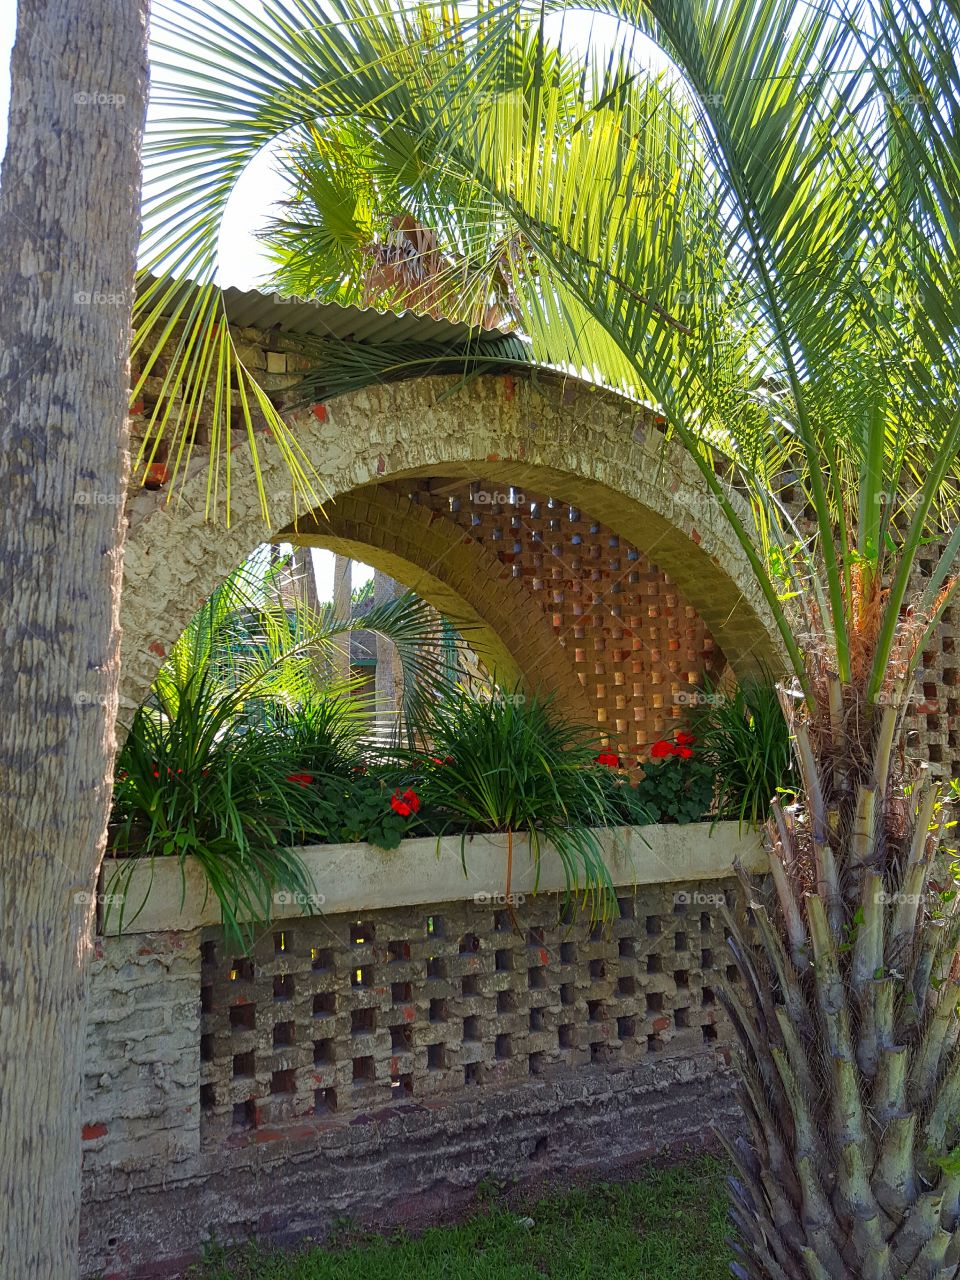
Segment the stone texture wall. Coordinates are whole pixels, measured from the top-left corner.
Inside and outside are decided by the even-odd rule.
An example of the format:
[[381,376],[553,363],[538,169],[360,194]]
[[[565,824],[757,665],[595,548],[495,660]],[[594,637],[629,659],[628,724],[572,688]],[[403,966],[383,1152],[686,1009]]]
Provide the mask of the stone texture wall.
[[719,896],[734,892],[726,880],[621,892],[618,919],[599,925],[547,895],[508,908],[484,901],[297,920],[265,930],[248,958],[232,955],[220,929],[105,939],[93,974],[84,1120],[85,1202],[82,1247],[84,1274],[114,1280],[172,1274],[208,1238],[291,1238],[321,1231],[339,1214],[382,1224],[468,1196],[479,1181],[627,1161],[682,1146],[701,1147],[734,1116],[727,1070],[730,1030],[716,998],[721,981],[735,981],[718,916]]

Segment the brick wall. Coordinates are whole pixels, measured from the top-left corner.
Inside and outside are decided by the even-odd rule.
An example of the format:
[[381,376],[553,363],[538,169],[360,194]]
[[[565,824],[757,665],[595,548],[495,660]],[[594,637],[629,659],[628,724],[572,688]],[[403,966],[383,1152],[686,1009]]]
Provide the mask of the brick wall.
[[596,1164],[605,1167],[681,1146],[702,1147],[735,1114],[726,1073],[730,1030],[716,998],[721,980],[735,980],[718,917],[718,895],[733,892],[728,881],[621,892],[619,918],[599,927],[546,894],[509,910],[471,902],[298,920],[264,931],[249,958],[231,955],[220,929],[105,939],[91,977],[84,1125],[85,1204],[82,1249],[85,1276],[128,1277],[169,1274],[209,1236],[289,1239],[323,1229],[337,1214],[382,1223],[464,1198],[483,1177],[514,1178]]

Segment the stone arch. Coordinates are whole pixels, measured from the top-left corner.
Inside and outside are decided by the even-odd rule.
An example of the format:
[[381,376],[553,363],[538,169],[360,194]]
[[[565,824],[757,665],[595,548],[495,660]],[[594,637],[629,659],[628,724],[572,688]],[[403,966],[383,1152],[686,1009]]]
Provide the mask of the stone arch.
[[[502,485],[531,485],[591,512],[642,551],[666,573],[705,622],[737,676],[782,667],[781,650],[771,617],[742,550],[736,543],[694,463],[679,448],[667,447],[647,411],[623,399],[571,380],[541,373],[534,377],[425,378],[387,386],[379,385],[338,398],[318,417],[305,410],[289,416],[300,445],[334,504],[366,486],[422,475],[489,480]],[[264,485],[271,502],[272,530],[266,529],[252,468],[233,466],[230,525],[205,521],[206,469],[202,458],[171,499],[139,489],[129,499],[123,605],[123,701],[126,707],[141,701],[167,651],[201,601],[260,540],[317,528],[314,514],[299,515],[280,452],[267,437],[262,452]]]

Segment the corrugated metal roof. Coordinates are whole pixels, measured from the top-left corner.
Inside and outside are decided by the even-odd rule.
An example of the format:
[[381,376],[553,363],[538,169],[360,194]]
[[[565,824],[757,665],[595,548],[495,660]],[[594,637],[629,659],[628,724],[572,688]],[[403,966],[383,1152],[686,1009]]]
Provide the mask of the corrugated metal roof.
[[512,330],[476,328],[407,311],[401,313],[319,302],[252,290],[244,291],[231,286],[222,291],[229,322],[237,326],[315,336],[337,338],[343,341],[371,344],[390,342],[447,342],[472,338],[475,342],[496,341],[510,334]]

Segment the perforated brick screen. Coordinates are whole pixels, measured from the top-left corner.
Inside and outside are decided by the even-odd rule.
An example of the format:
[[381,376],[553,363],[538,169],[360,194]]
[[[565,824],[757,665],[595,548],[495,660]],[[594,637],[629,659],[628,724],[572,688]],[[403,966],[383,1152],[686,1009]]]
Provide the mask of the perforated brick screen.
[[620,918],[595,926],[579,910],[563,920],[557,897],[541,897],[518,907],[516,919],[505,909],[471,903],[439,906],[428,916],[420,909],[381,910],[356,919],[333,917],[305,919],[262,935],[249,959],[225,952],[221,931],[210,932],[202,946],[201,1015],[201,1111],[203,1140],[257,1140],[284,1126],[335,1122],[407,1099],[421,1100],[504,1084],[593,1063],[630,1063],[649,1055],[687,1056],[726,1044],[728,1029],[716,998],[721,978],[734,979],[715,896],[731,887],[713,883],[681,891],[656,887],[619,898]]

